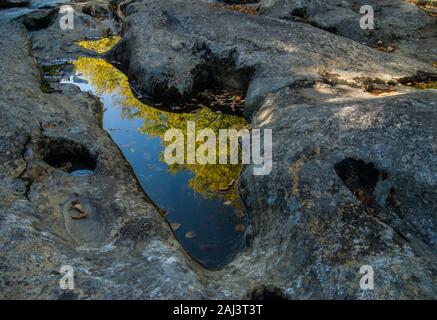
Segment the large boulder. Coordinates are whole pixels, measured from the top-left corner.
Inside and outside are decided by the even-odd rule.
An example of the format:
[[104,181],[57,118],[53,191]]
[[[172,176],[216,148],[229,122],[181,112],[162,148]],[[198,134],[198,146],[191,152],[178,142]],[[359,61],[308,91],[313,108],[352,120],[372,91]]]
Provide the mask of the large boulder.
[[[366,298],[436,298],[435,264],[436,188],[435,136],[437,125],[433,119],[437,111],[435,91],[417,92],[382,98],[366,94],[360,86],[370,79],[396,80],[417,74],[418,70],[433,73],[432,65],[397,55],[390,55],[306,24],[238,13],[195,1],[170,0],[165,2],[153,1],[137,1],[128,5],[122,42],[107,56],[124,67],[136,88],[159,98],[171,100],[184,98],[203,86],[240,86],[247,89],[246,113],[252,117],[252,128],[273,129],[274,168],[270,175],[254,177],[250,166],[240,180],[240,188],[251,217],[250,245],[247,250],[221,271],[208,275],[209,285],[218,296],[227,298],[242,297],[323,298],[355,299]],[[370,265],[375,273],[375,290],[360,289],[360,267]]]
[[[200,282],[202,269],[185,254],[169,227],[140,187],[129,165],[117,147],[99,125],[100,103],[96,98],[71,86],[64,87],[61,92],[50,94],[43,92],[39,71],[29,51],[30,42],[23,27],[15,25],[1,25],[0,44],[1,73],[0,114],[0,176],[2,182],[0,186],[0,298],[5,299],[148,299],[193,299],[206,297],[205,289]],[[73,266],[75,274],[75,289],[64,291],[59,287],[60,269],[64,265]],[[74,166],[76,161],[84,168],[94,171],[92,175],[83,177],[70,175],[68,161]],[[76,205],[87,214],[86,219],[73,219],[78,216]]]
[[[73,8],[74,24],[72,29],[65,28],[61,28],[64,17],[67,13],[61,13],[56,9],[55,15],[50,17],[49,24],[44,24],[48,19],[39,19],[35,21],[35,15],[44,15],[41,13],[32,13],[16,19],[24,23],[30,30],[39,29],[31,33],[31,37],[33,49],[33,53],[40,64],[51,64],[62,57],[62,59],[75,59],[78,54],[83,54],[92,55],[93,53],[80,48],[76,43],[82,40],[88,40],[97,39],[112,35],[117,34],[118,30],[118,24],[114,18],[111,7],[108,3],[100,1],[92,1],[88,2],[78,3],[70,6]],[[54,14],[51,10],[49,14]]]
[[[395,0],[266,0],[260,0],[259,9],[260,14],[288,20],[304,22],[348,38],[389,51],[397,49],[403,53],[420,59],[430,64],[435,61],[436,52],[437,24],[437,17],[431,15],[410,1]],[[370,5],[374,9],[374,29],[361,29],[360,21],[364,14],[360,13],[360,7]]]
[[[381,299],[434,299],[437,295],[436,263],[437,183],[436,137],[437,133],[437,89],[378,99],[345,102],[288,104],[290,97],[285,93],[277,95],[264,105],[254,118],[254,127],[273,130],[273,171],[267,176],[254,176],[248,167],[240,183],[242,195],[251,214],[253,238],[249,252],[232,264],[234,268],[249,274],[258,284],[275,288],[291,298]],[[371,266],[375,274],[375,290],[362,290],[359,285],[360,268],[365,265]]]
[[387,54],[306,24],[250,15],[211,6],[198,1],[169,0],[171,1],[135,1],[126,8],[127,17],[122,41],[107,57],[119,63],[127,72],[133,85],[137,90],[164,100],[180,101],[199,88],[217,85],[232,87],[248,88],[246,103],[246,110],[248,115],[259,107],[259,103],[266,94],[290,86],[304,86],[319,81],[326,81],[326,75],[335,75],[338,80],[351,85],[363,85],[363,80],[369,78],[378,78],[386,81],[414,75],[420,70],[432,73],[434,70],[430,64],[422,63],[404,56],[395,56]]

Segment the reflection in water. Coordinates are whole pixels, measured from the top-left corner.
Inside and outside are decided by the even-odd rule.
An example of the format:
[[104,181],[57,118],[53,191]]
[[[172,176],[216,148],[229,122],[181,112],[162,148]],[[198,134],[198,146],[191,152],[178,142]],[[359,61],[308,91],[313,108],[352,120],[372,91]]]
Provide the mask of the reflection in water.
[[80,41],[77,44],[81,47],[91,50],[92,50],[98,53],[103,53],[111,49],[120,41],[121,37],[119,36],[111,36],[109,37],[103,38],[98,40],[94,40]]
[[103,126],[119,146],[133,168],[147,194],[162,208],[167,212],[166,218],[172,223],[177,237],[189,253],[205,266],[211,268],[218,268],[230,260],[234,254],[244,248],[244,232],[247,221],[238,195],[237,182],[242,165],[176,165],[168,166],[163,160],[163,150],[168,143],[163,141],[163,136],[168,129],[177,128],[186,133],[187,121],[196,121],[196,132],[208,127],[218,133],[219,129],[234,128],[238,130],[246,126],[245,120],[240,117],[212,111],[204,107],[190,113],[173,113],[160,110],[144,104],[135,98],[130,89],[127,77],[110,64],[101,59],[83,57],[74,62],[75,74],[62,82],[75,84],[85,91],[91,91],[102,99],[105,109],[103,120]]

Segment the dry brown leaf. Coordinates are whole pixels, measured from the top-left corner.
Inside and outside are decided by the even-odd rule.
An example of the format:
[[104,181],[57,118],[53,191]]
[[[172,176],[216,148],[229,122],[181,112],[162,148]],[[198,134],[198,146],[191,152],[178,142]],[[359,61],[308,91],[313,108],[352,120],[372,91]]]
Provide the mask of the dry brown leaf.
[[88,214],[84,212],[80,212],[79,215],[75,216],[71,216],[72,219],[77,220],[81,220],[87,218]]
[[244,232],[245,228],[245,225],[243,224],[237,224],[235,227],[235,231],[238,232]]
[[185,236],[186,239],[191,239],[195,237],[196,235],[194,231],[190,231],[186,233]]
[[181,224],[179,223],[170,223],[170,226],[171,228],[174,232],[181,227]]
[[82,205],[76,202],[73,202],[71,205],[71,209],[74,209],[82,213],[84,213],[84,209],[83,209]]

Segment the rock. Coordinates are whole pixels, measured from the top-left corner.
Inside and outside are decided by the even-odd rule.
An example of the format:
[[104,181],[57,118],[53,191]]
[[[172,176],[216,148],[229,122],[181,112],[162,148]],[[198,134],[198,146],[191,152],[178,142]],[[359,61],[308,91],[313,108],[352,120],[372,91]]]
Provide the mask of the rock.
[[[247,88],[245,111],[252,119],[252,127],[273,129],[274,168],[268,176],[254,176],[249,165],[239,182],[242,197],[252,218],[248,231],[249,248],[223,269],[207,277],[211,287],[220,279],[217,297],[270,296],[300,299],[390,299],[432,298],[437,296],[435,279],[430,281],[429,274],[435,274],[436,209],[437,159],[433,140],[437,131],[436,116],[436,91],[425,91],[402,94],[396,90],[391,97],[377,97],[364,92],[369,78],[378,79],[377,83],[395,83],[406,75],[416,75],[421,70],[432,74],[432,65],[398,54],[388,54],[303,23],[241,14],[191,1],[170,0],[165,2],[151,0],[146,3],[134,2],[127,7],[127,17],[121,42],[108,54],[108,58],[118,61],[128,72],[134,87],[148,94],[169,101],[190,96],[199,85]],[[374,267],[377,284],[374,291],[360,289],[360,269],[364,264]],[[247,283],[258,283],[257,289],[247,287]],[[330,93],[313,94],[322,88]],[[369,173],[359,168],[374,168]]]
[[[2,75],[0,79],[0,152],[0,268],[0,299],[61,299],[65,293],[59,286],[60,268],[64,265],[71,265],[75,272],[75,289],[70,293],[74,299],[156,299],[163,298],[198,299],[206,297],[205,288],[200,282],[198,271],[203,272],[201,268],[185,254],[167,224],[150,202],[135,178],[131,169],[118,148],[99,126],[98,113],[101,106],[96,98],[87,93],[70,90],[49,94],[42,92],[39,71],[29,51],[29,39],[24,28],[16,24],[0,25],[0,71]],[[96,169],[90,179],[79,179],[49,164],[48,153],[79,152],[95,161]],[[86,219],[73,220],[71,206],[78,202],[88,215]]]
[[237,12],[212,7],[197,1],[170,0],[165,2],[151,0],[145,5],[140,2],[131,3],[127,9],[127,17],[122,40],[107,56],[109,60],[119,62],[128,73],[136,90],[169,102],[188,98],[199,87],[223,86],[232,89],[247,90],[245,111],[248,116],[258,108],[261,101],[267,94],[289,86],[311,86],[313,82],[321,81],[326,73],[339,75],[343,82],[360,85],[360,79],[371,74],[387,81],[416,73],[420,70],[430,72],[434,71],[430,64],[420,62],[401,56],[395,56],[387,54],[305,24],[242,14]]
[[[267,277],[260,281],[280,289],[292,298],[315,298],[358,299],[367,298],[414,299],[435,297],[437,293],[436,279],[428,277],[435,272],[436,261],[437,159],[435,148],[435,137],[437,133],[437,89],[375,99],[334,103],[299,104],[287,106],[289,98],[285,95],[271,104],[266,104],[254,118],[254,127],[273,129],[274,169],[268,176],[253,176],[248,167],[241,179],[242,196],[251,214],[252,241],[250,252],[232,263],[238,269],[250,260],[254,267],[244,269],[246,273],[257,272],[263,263],[267,268],[264,273],[278,275],[275,279]],[[375,274],[375,290],[361,290],[358,283],[360,276],[358,272],[363,264],[373,266]],[[359,188],[365,191],[366,198],[355,192]],[[265,121],[265,114],[269,114],[269,120]]]
[[29,2],[29,0],[0,0],[0,8],[5,8],[20,7],[24,7],[28,6]]
[[37,9],[32,11],[17,18],[15,20],[24,24],[28,30],[37,30],[46,28],[50,26],[54,21],[57,15],[58,9]]
[[[261,15],[266,15],[292,21],[300,21],[342,36],[373,46],[379,41],[386,43],[394,43],[398,45],[402,53],[429,63],[437,53],[435,43],[437,35],[437,18],[428,14],[414,4],[407,1],[391,0],[368,0],[364,1],[346,0],[261,0],[259,11]],[[360,13],[360,7],[369,4],[374,10],[375,28],[363,30],[360,26],[360,19],[365,15]],[[395,51],[391,48],[388,52]]]
[[[400,89],[387,98],[365,93],[366,84],[388,85],[421,73],[425,81],[435,69],[430,64],[402,56],[401,49],[389,54],[301,22],[285,21],[269,15],[255,16],[218,8],[193,0],[131,1],[127,6],[122,41],[106,56],[126,69],[134,86],[146,93],[171,101],[187,97],[200,88],[216,85],[247,92],[244,112],[252,118],[252,128],[273,129],[273,171],[267,176],[252,176],[252,165],[247,167],[238,182],[241,197],[252,219],[243,231],[247,234],[248,248],[222,269],[213,272],[204,269],[184,252],[162,214],[143,192],[122,154],[99,125],[100,103],[92,95],[80,92],[70,85],[50,94],[43,92],[40,74],[29,48],[33,48],[37,61],[44,62],[73,57],[80,52],[71,43],[84,36],[102,35],[102,23],[91,17],[79,17],[78,29],[70,34],[61,34],[55,25],[27,34],[25,29],[15,24],[1,25],[0,44],[0,113],[0,248],[0,299],[58,299],[66,296],[59,286],[61,265],[72,265],[75,269],[75,288],[70,296],[77,299],[291,299],[435,299],[437,295],[436,270],[437,154],[435,144],[437,132],[437,90],[407,92]],[[71,176],[53,154],[80,154],[93,174],[84,180]],[[375,275],[375,290],[360,289],[361,269],[364,265],[373,267]],[[71,220],[71,205],[79,202],[87,219]],[[88,22],[97,28],[84,31]],[[191,231],[184,236],[193,237],[195,233]]]
[[[74,28],[62,30],[60,24],[63,14],[58,14],[48,27],[31,32],[31,37],[33,48],[33,52],[39,63],[44,64],[50,64],[59,59],[74,59],[79,54],[92,56],[96,54],[88,50],[79,47],[76,43],[81,40],[88,39],[98,39],[118,33],[118,27],[107,3],[100,1],[92,1],[90,2],[72,4],[74,11]],[[29,21],[25,15],[25,21]]]

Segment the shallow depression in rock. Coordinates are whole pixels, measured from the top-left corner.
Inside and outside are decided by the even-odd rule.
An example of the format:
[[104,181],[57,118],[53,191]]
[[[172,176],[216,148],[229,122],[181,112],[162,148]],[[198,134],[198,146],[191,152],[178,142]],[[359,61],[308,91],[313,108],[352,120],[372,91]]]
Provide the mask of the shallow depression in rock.
[[191,255],[204,266],[211,269],[216,269],[231,261],[235,254],[245,248],[245,232],[247,224],[247,218],[237,190],[237,182],[241,169],[241,165],[167,165],[163,160],[163,151],[167,143],[162,140],[167,129],[176,128],[186,132],[187,121],[196,121],[196,131],[208,127],[215,131],[228,128],[241,129],[247,125],[244,119],[235,115],[219,112],[203,107],[189,113],[174,113],[156,109],[140,102],[132,93],[126,76],[104,60],[95,58],[79,58],[74,64],[75,72],[61,82],[75,84],[84,91],[90,91],[99,96],[104,104],[103,127],[111,136],[133,168],[144,190],[163,211],[176,236],[187,251]]
[[74,176],[85,176],[93,174],[96,168],[96,156],[91,154],[84,146],[79,143],[62,139],[54,139],[46,142],[44,161],[51,166],[69,173]]

